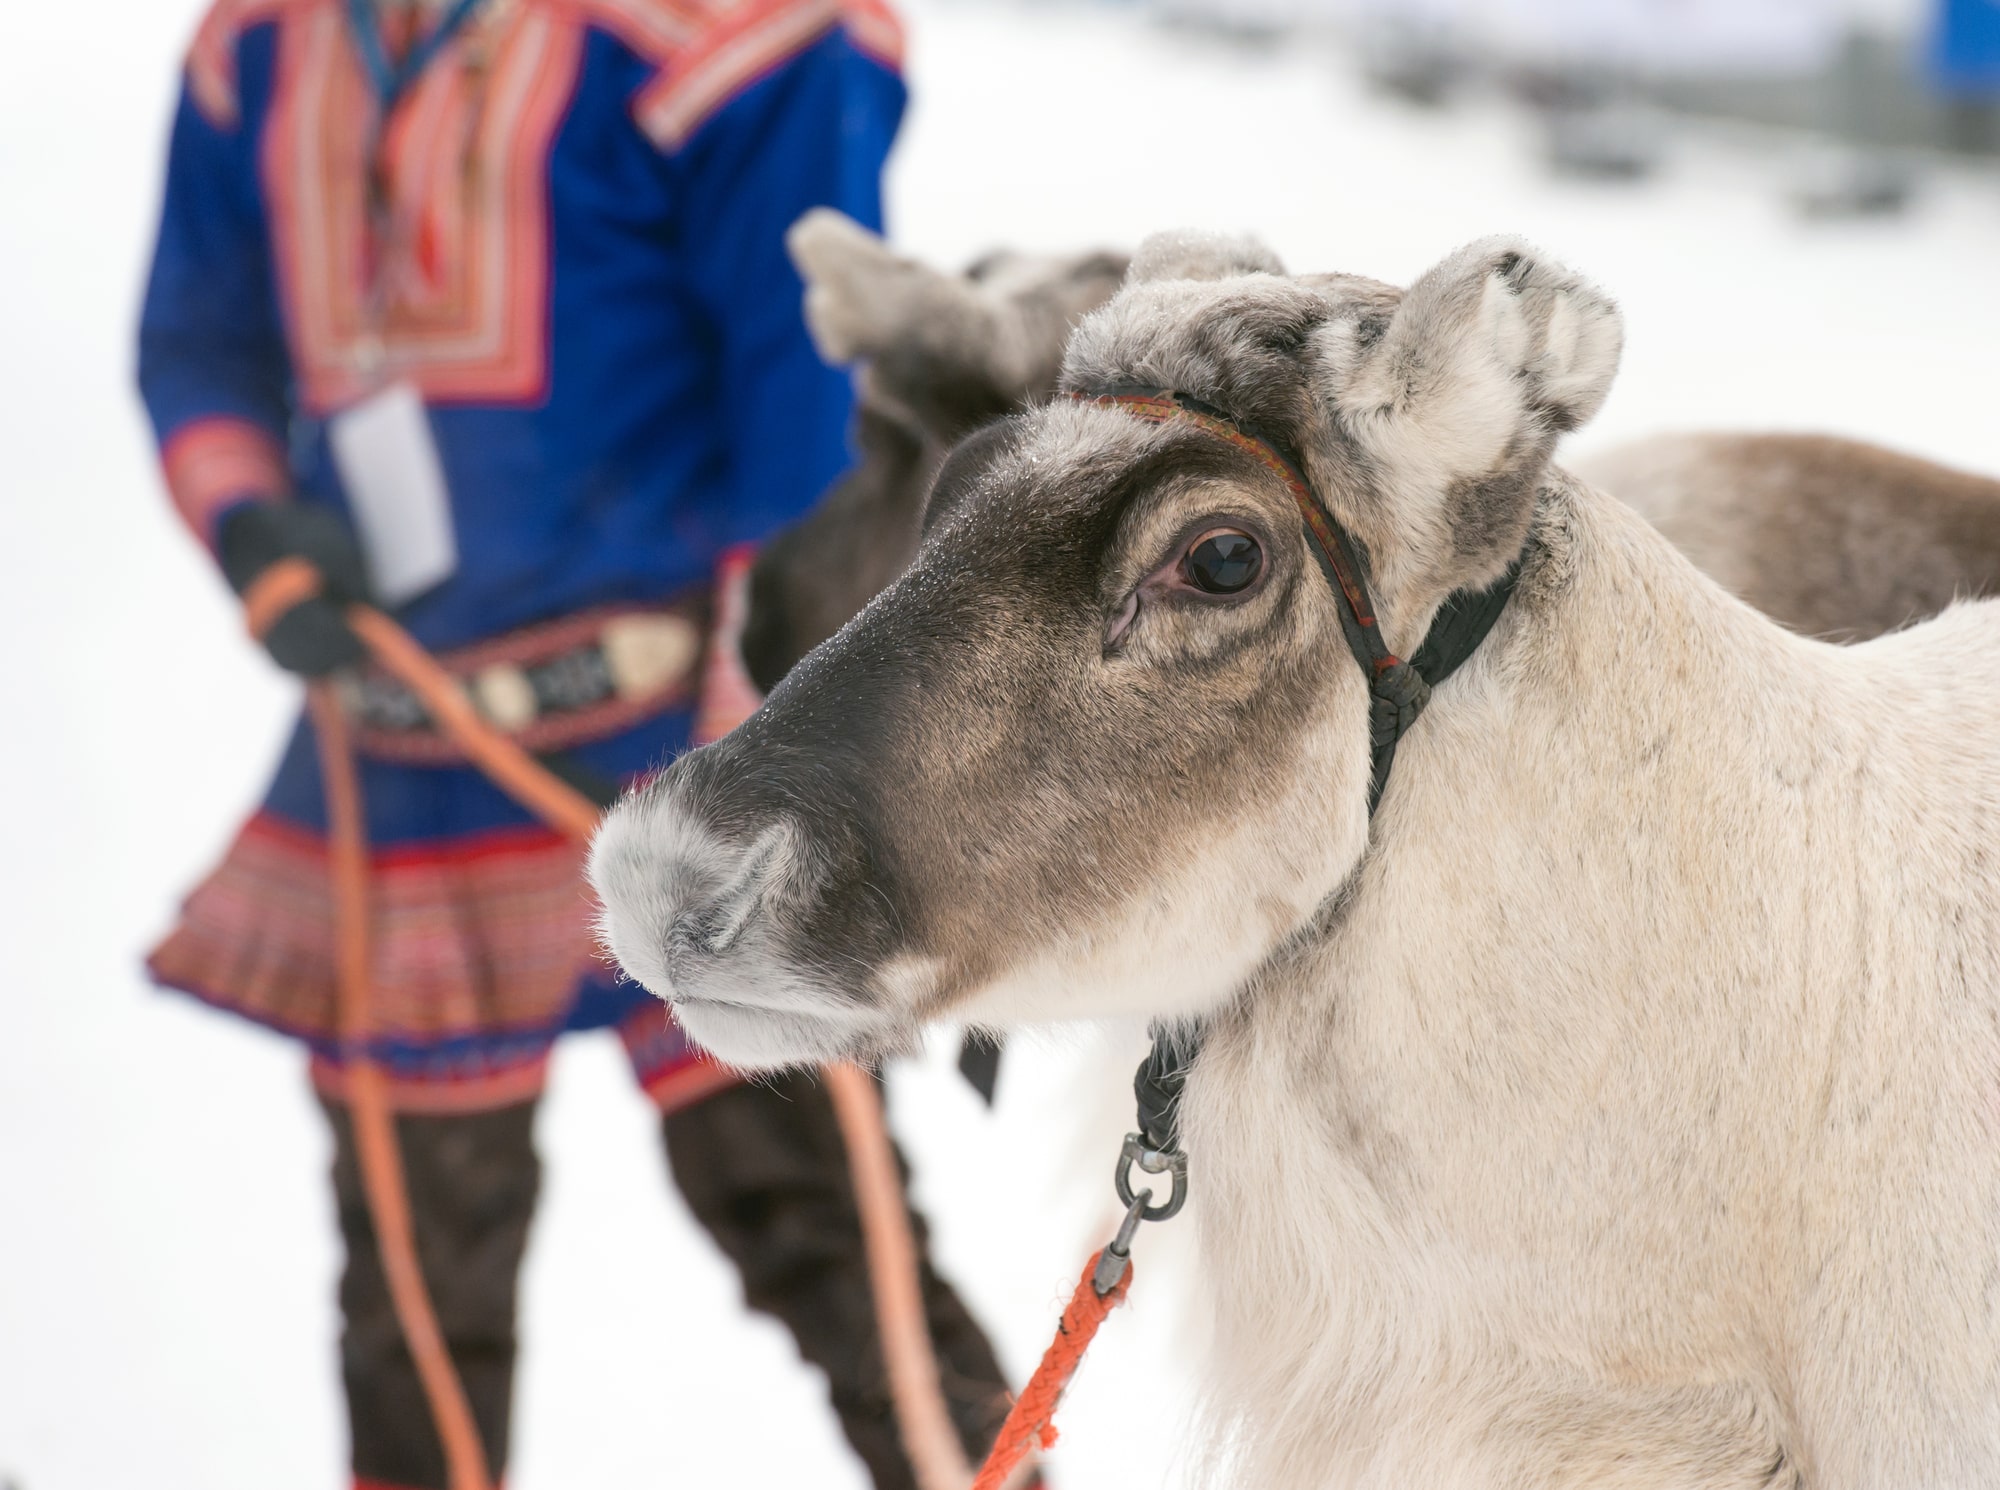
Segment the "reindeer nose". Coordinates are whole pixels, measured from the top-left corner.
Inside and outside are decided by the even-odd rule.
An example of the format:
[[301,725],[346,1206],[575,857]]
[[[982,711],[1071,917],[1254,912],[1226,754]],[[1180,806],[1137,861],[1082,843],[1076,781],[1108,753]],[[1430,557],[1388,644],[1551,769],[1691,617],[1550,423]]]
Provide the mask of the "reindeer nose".
[[675,1000],[701,996],[724,959],[742,950],[748,934],[783,891],[800,860],[798,828],[785,817],[768,818],[752,836],[712,825],[684,792],[668,786],[634,793],[612,810],[592,845],[589,876],[604,908],[599,927],[605,946],[630,976],[659,996]]

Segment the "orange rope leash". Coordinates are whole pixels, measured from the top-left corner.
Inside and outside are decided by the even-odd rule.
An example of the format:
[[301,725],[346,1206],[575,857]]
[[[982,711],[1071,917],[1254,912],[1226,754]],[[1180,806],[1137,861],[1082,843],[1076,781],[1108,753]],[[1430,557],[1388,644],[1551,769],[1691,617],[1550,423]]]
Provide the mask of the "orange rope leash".
[[823,1072],[848,1152],[892,1398],[903,1443],[922,1490],[963,1490],[973,1475],[945,1403],[921,1291],[920,1264],[882,1106],[871,1078],[850,1063],[828,1065]]
[[331,684],[316,681],[309,686],[308,701],[326,791],[337,944],[337,982],[341,1031],[349,1062],[347,1098],[364,1189],[391,1298],[442,1443],[451,1490],[488,1490],[492,1484],[483,1446],[464,1388],[448,1349],[420,1265],[386,1077],[367,1049],[372,1026],[367,844],[360,786],[345,714]]
[[1132,1282],[1133,1269],[1129,1261],[1109,1293],[1100,1295],[1092,1282],[1104,1253],[1094,1254],[1059,1322],[1057,1334],[1002,1426],[984,1465],[973,1483],[972,1490],[1002,1490],[1017,1467],[1033,1450],[1052,1447],[1058,1435],[1052,1420],[1062,1396],[1081,1363],[1082,1358],[1110,1311],[1124,1301]]
[[273,562],[251,582],[242,597],[245,623],[253,638],[261,640],[280,617],[300,603],[322,593],[323,583],[320,573],[308,560],[294,556]]
[[580,792],[552,775],[526,750],[482,720],[459,682],[388,616],[367,606],[350,606],[345,618],[379,664],[413,692],[443,733],[500,788],[555,829],[587,843],[600,822],[600,808]]
[[[918,1258],[884,1114],[870,1078],[850,1064],[824,1068],[854,1180],[885,1363],[902,1441],[921,1490],[964,1490],[972,1473],[945,1404],[922,1297]],[[365,1057],[353,1062],[350,1097],[364,1177],[398,1316],[418,1365],[451,1469],[451,1490],[488,1490],[484,1453],[418,1267],[410,1228],[407,1198],[383,1072]],[[599,808],[479,716],[459,682],[388,616],[365,605],[350,606],[345,618],[379,664],[415,694],[443,733],[500,788],[557,830],[587,842],[601,819]],[[343,923],[361,927],[358,950],[342,935],[343,1010],[350,984],[358,990],[353,1030],[367,1030],[366,855],[347,723],[330,685],[314,684],[310,694],[324,762],[337,754],[344,758],[356,845],[352,870],[343,872],[336,830],[335,867],[337,909],[351,901],[361,912],[343,911]],[[302,594],[295,579],[272,585],[265,623],[318,589],[317,574]],[[337,827],[336,786],[328,778],[329,811]]]

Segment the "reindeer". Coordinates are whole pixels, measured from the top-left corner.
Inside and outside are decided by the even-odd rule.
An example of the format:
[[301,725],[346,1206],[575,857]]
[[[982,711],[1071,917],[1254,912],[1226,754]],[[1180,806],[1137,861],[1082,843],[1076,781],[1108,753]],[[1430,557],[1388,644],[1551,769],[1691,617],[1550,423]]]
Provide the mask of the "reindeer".
[[[683,757],[614,810],[591,854],[608,946],[718,1056],[750,1069],[883,1053],[942,1016],[989,1025],[1144,1014],[1201,1031],[1182,1106],[1216,1326],[1210,1445],[1243,1486],[1906,1487],[2000,1483],[2000,911],[1987,893],[2000,814],[2000,607],[1973,603],[1881,640],[1842,649],[1790,634],[1708,580],[1635,513],[1552,463],[1555,441],[1601,405],[1621,351],[1618,312],[1598,290],[1522,243],[1490,239],[1451,255],[1405,290],[1346,275],[1291,278],[1256,244],[1171,236],[1144,245],[1121,292],[1071,337],[1058,398],[961,443],[937,477],[916,562],[721,742]],[[1400,660],[1438,656],[1428,703]]]

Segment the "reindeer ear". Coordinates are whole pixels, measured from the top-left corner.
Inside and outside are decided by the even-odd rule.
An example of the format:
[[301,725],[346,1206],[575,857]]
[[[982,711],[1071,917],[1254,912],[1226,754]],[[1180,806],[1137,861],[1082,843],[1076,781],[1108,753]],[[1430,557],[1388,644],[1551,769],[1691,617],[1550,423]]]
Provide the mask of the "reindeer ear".
[[1036,345],[1019,306],[968,278],[940,271],[893,253],[882,239],[837,212],[821,208],[804,214],[787,233],[787,248],[808,285],[804,313],[818,351],[831,364],[868,363],[867,401],[895,406],[934,438],[949,441],[984,420],[996,417],[1028,393],[1049,353]]
[[1468,245],[1427,272],[1406,293],[1385,326],[1355,330],[1335,395],[1343,420],[1368,450],[1399,508],[1393,525],[1475,567],[1510,558],[1526,531],[1535,492],[1558,435],[1582,424],[1603,405],[1622,349],[1622,320],[1613,302],[1585,280],[1516,239],[1494,238]]
[[832,208],[816,208],[802,215],[786,233],[786,249],[806,284],[805,317],[816,347],[825,361],[837,366],[868,358],[908,337],[923,321],[932,302],[956,288],[947,276],[894,254],[882,238]]
[[1143,241],[1128,269],[1128,283],[1162,280],[1216,280],[1249,273],[1284,274],[1283,264],[1269,248],[1254,237],[1187,231],[1153,233]]

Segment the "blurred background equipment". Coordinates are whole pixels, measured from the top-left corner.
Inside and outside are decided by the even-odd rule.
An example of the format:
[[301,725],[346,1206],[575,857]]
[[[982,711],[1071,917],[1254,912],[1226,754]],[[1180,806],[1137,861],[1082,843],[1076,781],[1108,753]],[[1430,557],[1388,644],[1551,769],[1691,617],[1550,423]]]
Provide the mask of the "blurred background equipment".
[[1917,152],[1940,151],[1989,155],[2000,149],[1992,103],[2000,86],[2000,6],[1986,0],[1478,0],[1155,0],[1162,14],[1179,26],[1201,25],[1272,48],[1315,35],[1353,52],[1363,73],[1384,92],[1420,106],[1440,107],[1485,89],[1500,90],[1541,114],[1545,161],[1557,172],[1606,181],[1636,180],[1662,165],[1674,136],[1696,121],[1797,134],[1820,142],[1804,171],[1785,190],[1803,214],[1821,218],[1892,213],[1907,206],[1920,174]]

